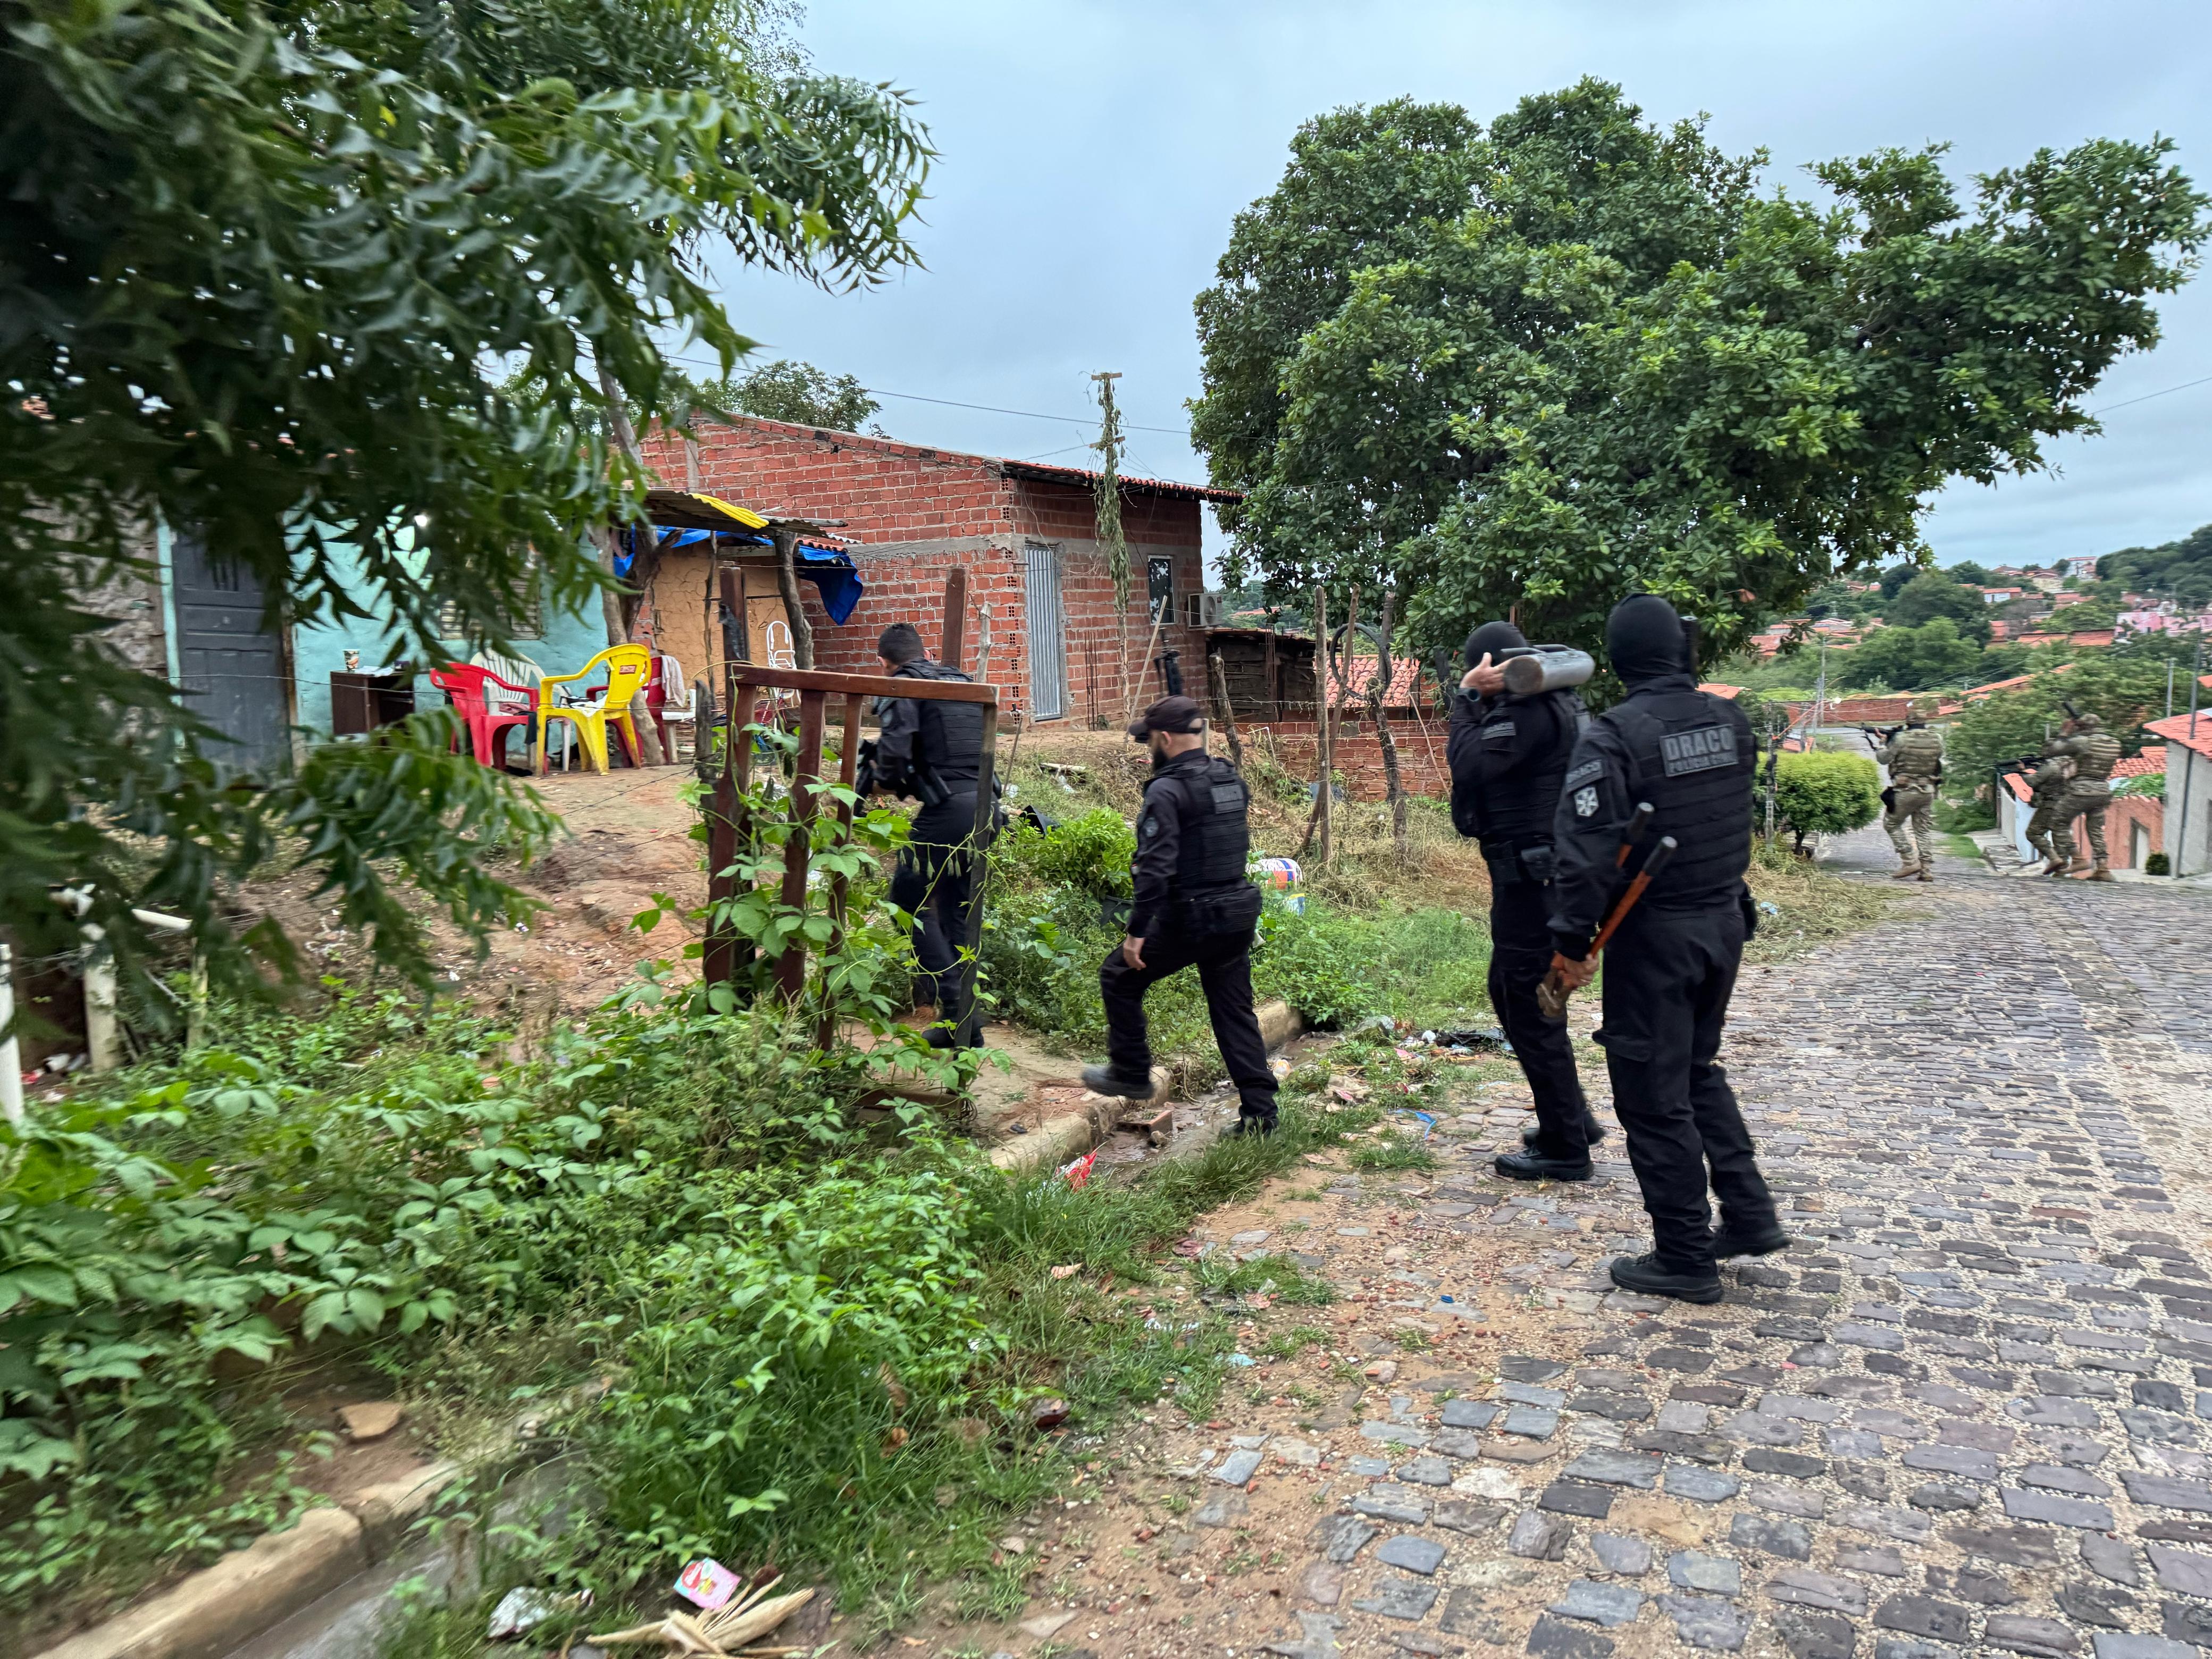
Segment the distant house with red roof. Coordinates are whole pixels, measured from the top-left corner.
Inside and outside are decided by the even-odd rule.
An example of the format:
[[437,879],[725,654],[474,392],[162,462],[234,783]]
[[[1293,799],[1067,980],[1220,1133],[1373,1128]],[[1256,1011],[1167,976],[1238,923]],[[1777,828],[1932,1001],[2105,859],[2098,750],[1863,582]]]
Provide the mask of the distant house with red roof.
[[2165,740],[2167,757],[2166,805],[2178,818],[2174,848],[2167,849],[2174,860],[2173,875],[2199,875],[2212,868],[2212,714],[2200,712],[2195,714],[2182,714],[2145,723],[2144,731]]

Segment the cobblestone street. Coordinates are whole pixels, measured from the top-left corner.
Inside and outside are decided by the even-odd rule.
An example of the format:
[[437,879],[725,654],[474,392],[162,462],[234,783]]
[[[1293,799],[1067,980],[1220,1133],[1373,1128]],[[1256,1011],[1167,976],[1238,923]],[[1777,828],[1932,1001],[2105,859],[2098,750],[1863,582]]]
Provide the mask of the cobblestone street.
[[[1346,1653],[1519,1653],[1586,1659],[1717,1650],[1815,1659],[1948,1659],[1973,1652],[2060,1659],[2191,1659],[2212,1642],[2212,1252],[2207,1251],[2212,915],[2202,896],[2151,885],[2000,879],[1949,859],[1936,885],[1913,888],[1899,916],[1839,946],[1744,976],[1724,1052],[1796,1245],[1783,1255],[1726,1267],[1727,1300],[1706,1309],[1612,1291],[1604,1263],[1648,1237],[1616,1132],[1592,1187],[1517,1188],[1487,1173],[1515,1115],[1468,1115],[1443,1170],[1422,1182],[1344,1173],[1301,1240],[1208,1232],[1218,1248],[1291,1249],[1349,1295],[1339,1352],[1376,1376],[1319,1412],[1221,1411],[1137,1455],[1139,1509],[1190,1493],[1194,1513],[1160,1522],[1168,1588],[1075,1599],[1056,1651]],[[1392,1322],[1439,1332],[1427,1352],[1401,1353]],[[1577,1042],[1585,1077],[1603,1109],[1600,1052]],[[1272,1569],[1236,1577],[1231,1549]]]

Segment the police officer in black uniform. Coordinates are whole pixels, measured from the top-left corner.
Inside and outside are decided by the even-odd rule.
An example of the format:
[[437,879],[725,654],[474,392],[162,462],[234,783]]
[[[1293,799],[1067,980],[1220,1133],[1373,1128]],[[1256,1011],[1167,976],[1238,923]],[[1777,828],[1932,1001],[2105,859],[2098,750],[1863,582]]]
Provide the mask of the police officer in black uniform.
[[[1778,1250],[1788,1243],[1736,1102],[1717,1057],[1728,1005],[1756,914],[1743,878],[1749,861],[1755,746],[1747,718],[1735,704],[1697,690],[1683,622],[1664,599],[1642,594],[1622,602],[1608,618],[1606,647],[1628,695],[1590,723],[1571,758],[1555,821],[1556,873],[1551,920],[1558,969],[1570,985],[1581,985],[1595,971],[1588,951],[1613,902],[1662,835],[1679,844],[1607,947],[1601,1031],[1615,1108],[1654,1232],[1653,1252],[1611,1263],[1611,1278],[1624,1289],[1705,1304],[1720,1299],[1717,1260]],[[1625,830],[1639,801],[1656,808],[1652,824],[1625,872],[1615,867]],[[1718,1233],[1711,1231],[1707,1167],[1722,1218]]]
[[1151,746],[1154,775],[1146,786],[1132,864],[1133,903],[1125,940],[1103,963],[1099,976],[1108,1027],[1109,1064],[1084,1071],[1083,1082],[1097,1093],[1142,1100],[1152,1093],[1144,997],[1152,983],[1195,963],[1218,1048],[1240,1099],[1240,1120],[1231,1133],[1270,1133],[1275,1126],[1277,1087],[1255,1012],[1249,961],[1262,897],[1249,877],[1249,792],[1232,763],[1206,753],[1203,714],[1191,697],[1172,695],[1152,704],[1127,732]]
[[1463,836],[1479,838],[1492,880],[1489,999],[1532,1091],[1537,1121],[1523,1151],[1500,1155],[1494,1162],[1499,1174],[1516,1179],[1586,1181],[1592,1172],[1589,1149],[1604,1133],[1583,1097],[1565,1025],[1543,1018],[1535,999],[1553,954],[1548,920],[1553,867],[1553,821],[1569,759],[1586,714],[1573,689],[1519,696],[1504,690],[1501,653],[1528,643],[1512,623],[1494,621],[1475,629],[1465,643],[1466,675],[1451,706],[1448,751],[1455,825]]
[[[962,1023],[963,977],[959,957],[973,883],[973,866],[967,846],[974,830],[984,718],[981,704],[908,698],[878,698],[875,708],[879,729],[872,766],[876,784],[892,793],[915,797],[921,803],[888,890],[891,902],[915,916],[913,939],[917,961],[933,982],[935,1017],[927,1038],[933,1047],[951,1047]],[[883,632],[877,649],[895,678],[969,681],[962,671],[927,659],[921,635],[910,623],[896,623]],[[980,1047],[980,1031],[969,1039]]]

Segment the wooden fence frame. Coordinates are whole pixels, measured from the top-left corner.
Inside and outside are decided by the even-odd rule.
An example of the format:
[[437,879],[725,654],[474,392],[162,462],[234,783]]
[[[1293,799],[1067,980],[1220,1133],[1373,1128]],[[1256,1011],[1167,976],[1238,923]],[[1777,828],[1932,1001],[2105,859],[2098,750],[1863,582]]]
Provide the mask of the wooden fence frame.
[[[708,986],[736,980],[744,941],[714,920],[713,909],[736,896],[738,884],[732,868],[748,824],[743,805],[755,745],[742,739],[755,700],[750,687],[799,693],[799,744],[790,800],[790,825],[780,899],[787,908],[804,909],[812,836],[823,790],[821,769],[828,702],[834,696],[843,699],[839,783],[849,791],[855,783],[863,703],[872,697],[981,703],[984,717],[975,814],[968,855],[975,864],[969,899],[961,926],[963,1016],[953,1037],[957,1047],[969,1045],[981,1024],[975,985],[984,908],[984,860],[997,823],[994,781],[998,720],[998,691],[986,684],[780,669],[739,661],[726,664],[724,702],[726,733],[719,769],[702,759],[701,776],[711,787],[704,811],[708,827],[709,921],[702,960],[702,978]],[[779,993],[795,1002],[805,983],[806,951],[803,940],[793,939],[775,967]],[[829,910],[833,922],[832,951],[842,941],[848,882],[842,873],[832,878]],[[817,1045],[827,1047],[835,1026],[825,994]],[[849,839],[854,809],[848,802],[836,806],[841,838]]]

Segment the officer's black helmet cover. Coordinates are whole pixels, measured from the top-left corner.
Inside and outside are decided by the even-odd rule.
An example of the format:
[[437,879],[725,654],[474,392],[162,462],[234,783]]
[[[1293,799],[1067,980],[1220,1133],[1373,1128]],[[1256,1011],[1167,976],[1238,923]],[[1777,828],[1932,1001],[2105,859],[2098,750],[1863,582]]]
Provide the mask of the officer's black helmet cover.
[[1616,606],[1608,617],[1606,637],[1607,651],[1613,670],[1628,685],[1686,672],[1684,631],[1680,617],[1670,603],[1657,595],[1642,594],[1631,597]]
[[1509,621],[1495,621],[1480,625],[1468,637],[1464,648],[1466,667],[1472,668],[1478,665],[1486,654],[1495,659],[1505,649],[1524,647],[1528,642],[1518,629]]

